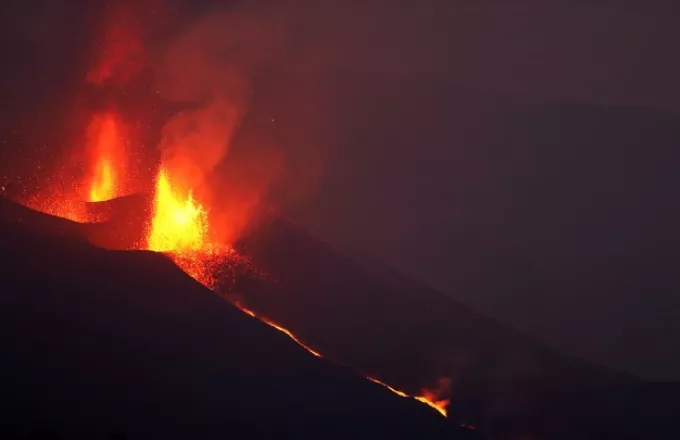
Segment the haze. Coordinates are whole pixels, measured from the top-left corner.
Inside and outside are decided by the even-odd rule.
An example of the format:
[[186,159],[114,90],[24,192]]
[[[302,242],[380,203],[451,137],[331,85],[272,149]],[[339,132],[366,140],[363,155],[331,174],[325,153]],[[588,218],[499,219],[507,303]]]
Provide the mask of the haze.
[[[244,148],[263,125],[270,127],[285,166],[280,181],[257,192],[324,239],[353,253],[379,259],[526,333],[575,355],[651,378],[680,379],[680,325],[677,321],[680,213],[677,206],[680,96],[678,54],[680,39],[676,16],[664,3],[628,2],[562,2],[548,7],[541,2],[451,1],[406,1],[398,7],[387,1],[348,6],[347,2],[175,2],[171,31],[180,35],[208,15],[239,7],[255,18],[275,16],[286,23],[285,46],[266,62],[266,75],[257,75],[235,148]],[[85,2],[37,0],[2,3],[2,55],[5,65],[2,98],[3,132],[12,133],[0,152],[3,173],[28,166],[26,149],[45,149],[49,142],[34,127],[50,128],[51,113],[79,78],[73,78],[89,23]],[[226,179],[231,165],[221,167]]]

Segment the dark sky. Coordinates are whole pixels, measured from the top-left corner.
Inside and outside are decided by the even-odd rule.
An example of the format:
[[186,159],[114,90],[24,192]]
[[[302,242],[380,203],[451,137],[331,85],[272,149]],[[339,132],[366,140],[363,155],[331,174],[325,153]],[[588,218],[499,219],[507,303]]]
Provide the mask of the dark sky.
[[[680,115],[680,26],[671,2],[615,1],[468,1],[428,0],[396,2],[384,0],[371,2],[313,1],[270,2],[265,8],[290,19],[291,36],[284,61],[278,60],[271,77],[257,83],[251,110],[254,115],[275,116],[283,130],[282,143],[298,161],[319,151],[325,165],[310,194],[290,210],[311,230],[339,247],[379,258],[498,319],[576,355],[650,377],[680,379],[680,325],[675,321],[680,305],[678,210]],[[18,114],[33,117],[35,105],[72,81],[73,66],[83,60],[83,35],[92,27],[84,1],[35,0],[3,3],[2,49],[6,67],[1,86],[5,129]],[[187,18],[222,2],[207,2],[179,3]]]
[[548,7],[542,2],[406,2],[398,9],[388,2],[336,7],[323,29],[317,29],[308,49],[315,68],[297,94],[312,102],[332,90],[328,114],[333,123],[328,141],[333,146],[319,191],[299,217],[323,237],[354,252],[362,252],[388,262],[511,325],[574,354],[650,377],[680,379],[680,326],[676,322],[680,237],[676,229],[680,218],[675,196],[680,187],[678,146],[680,142],[678,64],[675,57],[680,41],[675,12],[642,3],[566,2]]
[[419,73],[443,78],[457,85],[537,100],[558,97],[608,104],[629,104],[678,110],[680,105],[680,88],[677,84],[678,66],[672,54],[679,49],[677,11],[648,2],[522,1],[456,1],[427,0],[401,2],[398,8],[390,0],[333,7],[324,36],[339,49],[326,51],[328,59],[340,64],[350,64],[377,71]]

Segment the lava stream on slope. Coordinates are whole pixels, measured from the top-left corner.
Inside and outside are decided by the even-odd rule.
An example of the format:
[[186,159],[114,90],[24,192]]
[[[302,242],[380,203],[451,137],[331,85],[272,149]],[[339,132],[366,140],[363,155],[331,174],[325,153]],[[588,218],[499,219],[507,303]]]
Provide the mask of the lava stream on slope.
[[[211,241],[209,234],[208,212],[199,201],[195,200],[191,190],[183,191],[176,186],[168,170],[161,164],[158,172],[155,185],[151,218],[147,226],[146,239],[130,250],[148,250],[165,254],[185,273],[206,287],[225,297],[244,313],[266,324],[284,334],[315,357],[324,358],[322,354],[303,341],[288,329],[266,317],[260,316],[239,302],[229,298],[229,293],[238,293],[237,279],[245,274],[251,277],[260,278],[264,276],[256,270],[248,259],[243,257],[231,247]],[[26,204],[32,209],[83,223],[89,223],[94,219],[86,213],[84,201],[77,204],[70,203],[70,199],[61,200],[57,197],[49,202]],[[366,377],[370,381],[383,387],[402,398],[414,399],[432,408],[445,417],[448,400],[438,400],[435,393],[424,389],[420,395],[410,395],[376,378]]]

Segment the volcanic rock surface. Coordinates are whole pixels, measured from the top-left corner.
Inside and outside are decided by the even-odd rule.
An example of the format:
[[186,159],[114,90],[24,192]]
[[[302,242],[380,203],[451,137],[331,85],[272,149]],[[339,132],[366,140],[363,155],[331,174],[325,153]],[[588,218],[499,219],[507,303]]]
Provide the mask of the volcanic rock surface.
[[[251,318],[187,276],[162,255],[145,252],[104,251],[88,243],[113,249],[128,247],[142,235],[144,197],[131,197],[95,207],[112,219],[107,224],[74,224],[3,201],[2,245],[2,345],[5,349],[3,416],[17,427],[52,426],[74,435],[122,431],[134,438],[210,438],[214,435],[288,437],[394,436],[398,438],[621,439],[676,438],[678,410],[679,384],[652,383],[561,354],[499,324],[377,262],[350,258],[333,250],[292,223],[264,214],[235,246],[265,277],[229,272],[231,288],[217,293],[288,329],[325,358],[320,360],[296,346],[288,337]],[[428,406],[395,395],[360,376],[375,378],[409,394],[449,400],[446,420]]]
[[270,283],[239,289],[237,300],[260,315],[268,317],[293,331],[298,337],[325,355],[369,376],[376,377],[412,395],[417,395],[425,390],[450,399],[447,418],[455,425],[475,426],[493,438],[567,439],[580,438],[647,438],[651,435],[663,436],[678,432],[675,422],[680,416],[680,406],[674,403],[680,395],[678,384],[647,383],[636,377],[564,355],[477,313],[472,309],[377,262],[352,258],[333,251],[321,241],[304,232],[292,222],[270,217],[262,219],[239,245],[240,251],[269,276]]
[[292,438],[465,438],[473,433],[451,427],[438,412],[411,399],[404,399],[344,368],[310,355],[281,333],[242,312],[180,271],[172,262],[161,254],[102,250],[86,242],[80,225],[25,210],[2,200],[0,288],[0,348],[2,352],[0,396],[0,434],[48,430],[68,439],[126,438],[135,439]]

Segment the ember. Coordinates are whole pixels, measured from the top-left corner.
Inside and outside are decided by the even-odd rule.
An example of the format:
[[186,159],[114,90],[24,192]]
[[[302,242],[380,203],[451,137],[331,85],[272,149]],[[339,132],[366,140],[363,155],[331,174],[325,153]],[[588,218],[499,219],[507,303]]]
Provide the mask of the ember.
[[[249,95],[248,74],[229,67],[224,74],[235,83],[222,85],[222,77],[211,73],[195,82],[199,84],[219,78],[217,89],[226,88],[209,103],[209,107],[174,115],[163,129],[163,161],[158,168],[153,188],[151,212],[144,239],[134,247],[166,254],[187,274],[210,289],[220,292],[225,278],[237,279],[241,269],[248,266],[229,244],[214,241],[212,234],[224,232],[210,230],[207,200],[195,199],[195,192],[205,189],[209,181],[206,177],[225,159],[235,130],[244,114],[243,103]],[[86,203],[108,201],[125,195],[130,189],[125,181],[131,161],[125,122],[129,115],[112,105],[105,110],[93,112],[87,132],[84,159],[84,175],[73,179],[73,190],[69,194],[49,195],[49,203],[32,203],[32,208],[80,222],[92,222]],[[132,78],[143,70],[146,56],[141,39],[142,28],[133,26],[135,14],[124,8],[112,15],[100,43],[103,47],[86,77],[90,84],[108,93],[108,87],[122,88],[129,84]],[[439,392],[424,390],[420,396],[412,396],[376,379],[367,377],[371,381],[384,387],[400,397],[414,399],[428,405],[446,417],[447,400],[440,397]],[[325,357],[286,328],[234,302],[244,312],[284,334],[315,357]],[[112,94],[109,105],[115,103],[117,98]],[[213,41],[212,33],[208,33],[208,42]],[[217,52],[230,52],[221,48]],[[231,270],[231,275],[223,275]]]

